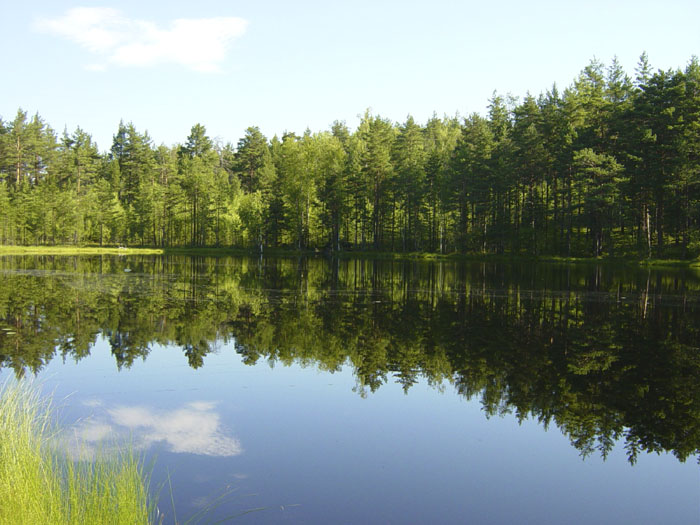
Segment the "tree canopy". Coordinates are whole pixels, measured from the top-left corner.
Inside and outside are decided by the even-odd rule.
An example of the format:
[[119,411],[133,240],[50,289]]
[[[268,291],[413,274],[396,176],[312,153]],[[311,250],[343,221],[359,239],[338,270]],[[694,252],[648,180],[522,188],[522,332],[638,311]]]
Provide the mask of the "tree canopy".
[[182,144],[155,146],[153,139],[130,123],[119,122],[110,150],[100,154],[89,133],[80,128],[59,136],[41,117],[19,110],[12,119],[0,120],[0,244],[118,244],[160,246],[286,247],[299,249],[455,252],[582,256],[691,257],[700,254],[700,65],[695,57],[682,69],[654,72],[643,54],[633,80],[615,59],[608,67],[593,59],[563,92],[555,86],[538,96],[529,93],[520,99],[493,93],[486,115],[472,114],[465,118],[435,116],[423,125],[410,116],[398,124],[366,111],[355,131],[336,121],[328,131],[265,137],[257,126],[250,126],[236,144],[213,141],[202,124],[196,123]]

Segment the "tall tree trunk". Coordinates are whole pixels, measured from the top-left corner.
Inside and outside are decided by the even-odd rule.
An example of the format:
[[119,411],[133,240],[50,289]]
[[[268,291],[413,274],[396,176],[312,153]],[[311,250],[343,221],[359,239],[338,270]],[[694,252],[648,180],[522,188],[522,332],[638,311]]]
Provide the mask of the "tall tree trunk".
[[664,195],[662,190],[657,192],[656,201],[656,222],[657,244],[657,252],[660,257],[663,254],[664,246]]

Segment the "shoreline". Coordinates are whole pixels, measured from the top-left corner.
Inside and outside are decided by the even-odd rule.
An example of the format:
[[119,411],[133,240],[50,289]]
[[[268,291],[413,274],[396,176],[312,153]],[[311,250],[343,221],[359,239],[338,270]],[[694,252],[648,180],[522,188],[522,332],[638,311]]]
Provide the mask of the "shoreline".
[[[505,255],[469,253],[457,253],[441,254],[426,252],[394,252],[350,251],[332,252],[316,250],[303,250],[279,248],[269,248],[262,251],[263,256],[286,257],[319,257],[345,259],[373,259],[380,260],[500,262],[507,263],[520,262],[574,264],[612,264],[651,267],[700,268],[700,259],[664,259],[660,258],[640,259],[629,257],[567,257],[547,255],[542,256],[505,254]],[[0,249],[0,256],[25,255],[69,256],[88,255],[181,255],[221,257],[226,256],[241,256],[256,257],[261,255],[259,251],[253,249],[224,247],[177,247],[169,248],[97,246],[24,246],[2,245]]]

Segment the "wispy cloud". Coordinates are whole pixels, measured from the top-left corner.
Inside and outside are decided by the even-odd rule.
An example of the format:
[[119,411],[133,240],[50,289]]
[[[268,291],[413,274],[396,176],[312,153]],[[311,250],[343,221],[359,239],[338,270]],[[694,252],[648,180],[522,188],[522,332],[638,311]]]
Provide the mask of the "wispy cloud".
[[150,21],[128,18],[118,10],[111,8],[78,7],[69,10],[61,17],[38,19],[35,24],[35,30],[69,39],[102,59],[102,63],[91,63],[85,67],[93,71],[103,70],[107,64],[142,67],[168,63],[179,64],[196,71],[207,72],[219,71],[232,41],[244,34],[248,24],[246,20],[235,17],[223,17],[192,19],[178,19],[171,21],[167,27],[163,28]]

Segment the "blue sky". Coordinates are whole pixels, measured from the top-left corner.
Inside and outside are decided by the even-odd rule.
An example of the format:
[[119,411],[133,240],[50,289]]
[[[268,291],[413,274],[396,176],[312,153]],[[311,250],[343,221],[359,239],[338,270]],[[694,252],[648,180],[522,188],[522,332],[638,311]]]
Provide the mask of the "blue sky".
[[10,121],[19,107],[42,116],[58,131],[79,126],[91,133],[101,149],[108,149],[120,119],[133,122],[139,131],[147,130],[157,144],[183,142],[193,124],[203,123],[212,137],[235,143],[249,125],[258,125],[266,135],[328,129],[334,120],[345,120],[353,129],[366,108],[394,121],[403,121],[409,113],[422,123],[432,115],[483,112],[494,89],[517,96],[544,91],[555,82],[563,89],[594,56],[608,64],[615,54],[631,76],[641,51],[647,51],[654,69],[684,67],[692,55],[700,53],[700,2],[694,1],[504,1],[498,2],[381,0],[344,2],[299,1],[166,1],[74,2],[42,0],[22,3],[5,1],[0,8],[3,79],[0,83],[0,117]]

